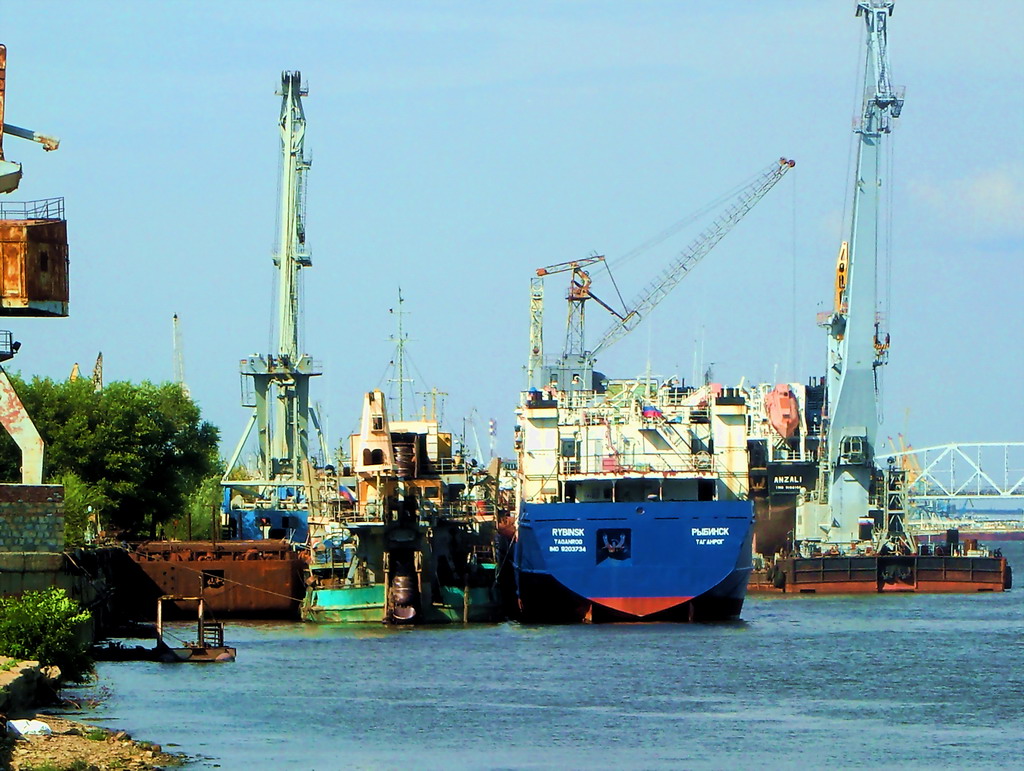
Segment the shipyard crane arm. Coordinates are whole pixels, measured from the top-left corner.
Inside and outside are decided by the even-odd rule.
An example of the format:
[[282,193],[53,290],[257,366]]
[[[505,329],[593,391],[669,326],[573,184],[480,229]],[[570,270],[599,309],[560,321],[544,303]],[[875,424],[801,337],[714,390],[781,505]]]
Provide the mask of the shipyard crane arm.
[[642,291],[625,316],[615,315],[619,318],[608,329],[593,349],[594,354],[616,342],[639,325],[643,318],[674,289],[683,278],[782,178],[795,165],[795,161],[781,158],[759,174],[750,184],[743,188],[727,209],[714,220],[689,246]]
[[52,151],[58,149],[60,141],[57,137],[46,135],[36,131],[19,127],[8,123],[3,123],[2,129],[4,134],[14,136],[41,144],[46,151]]
[[590,273],[582,269],[585,267],[600,262],[605,263],[606,258],[602,255],[591,255],[591,256],[577,260],[560,263],[536,269],[536,275],[540,277],[568,271],[573,271],[568,292],[568,299],[579,301],[592,299],[619,319],[624,320],[624,316],[590,291],[591,282]]
[[6,46],[0,43],[0,161],[4,161],[3,148],[3,134],[14,136],[41,144],[46,151],[52,151],[58,149],[60,142],[59,138],[43,134],[33,130],[23,128],[4,122],[4,111],[6,91]]
[[46,151],[57,150],[60,139],[28,129],[25,129],[5,122],[6,74],[6,63],[7,59],[6,46],[0,43],[0,193],[10,193],[18,188],[22,175],[22,165],[5,159],[3,146],[4,135],[11,135],[41,144]]
[[605,261],[604,255],[591,255],[584,258],[555,264],[536,269],[536,275],[540,277],[568,271],[578,272],[585,267],[596,263]]
[[[864,16],[869,37],[867,65],[865,69],[865,94],[862,126],[866,131],[890,132],[890,118],[898,118],[901,112],[904,100],[891,83],[887,46],[887,18],[893,14],[894,0],[862,0],[857,4],[856,17]],[[870,95],[873,87],[874,94]]]

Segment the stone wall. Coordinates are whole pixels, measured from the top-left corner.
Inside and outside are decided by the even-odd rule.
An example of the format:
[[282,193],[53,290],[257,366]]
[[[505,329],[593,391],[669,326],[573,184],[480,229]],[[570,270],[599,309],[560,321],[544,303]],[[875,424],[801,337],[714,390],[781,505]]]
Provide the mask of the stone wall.
[[63,486],[57,485],[34,485],[0,484],[0,552],[42,552],[59,553],[64,550]]

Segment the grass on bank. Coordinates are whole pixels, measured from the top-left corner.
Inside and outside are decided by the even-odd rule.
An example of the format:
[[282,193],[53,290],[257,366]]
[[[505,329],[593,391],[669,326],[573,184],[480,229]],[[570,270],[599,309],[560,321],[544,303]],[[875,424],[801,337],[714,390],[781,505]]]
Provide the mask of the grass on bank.
[[62,679],[77,682],[84,681],[93,670],[93,661],[89,651],[89,640],[82,633],[83,626],[90,620],[90,614],[61,588],[50,588],[45,590],[26,592],[18,597],[0,598],[0,654],[22,661],[34,660],[45,666],[58,666]]

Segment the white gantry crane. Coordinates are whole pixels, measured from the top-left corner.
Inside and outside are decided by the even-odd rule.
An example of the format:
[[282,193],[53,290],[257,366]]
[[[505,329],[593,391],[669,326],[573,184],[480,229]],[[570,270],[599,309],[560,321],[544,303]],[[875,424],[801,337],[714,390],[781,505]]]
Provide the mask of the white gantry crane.
[[861,540],[861,521],[876,514],[871,499],[873,483],[881,477],[875,465],[878,427],[877,369],[887,361],[888,335],[881,339],[878,317],[878,274],[879,244],[885,241],[880,210],[884,186],[890,182],[883,176],[883,144],[903,106],[903,99],[891,83],[887,44],[887,24],[893,10],[893,0],[863,0],[857,4],[856,16],[862,17],[866,26],[866,55],[863,84],[863,109],[856,129],[857,151],[849,241],[842,244],[837,267],[834,306],[823,322],[828,338],[827,389],[827,455],[823,453],[817,490],[798,512],[797,538],[847,544]]
[[[309,379],[322,373],[317,363],[301,349],[299,337],[300,318],[299,283],[301,269],[313,265],[306,243],[305,214],[306,203],[305,182],[310,163],[304,152],[306,121],[301,100],[307,93],[298,71],[285,71],[281,77],[281,109],[279,123],[281,142],[281,181],[278,220],[279,241],[273,260],[277,273],[277,351],[266,355],[254,354],[241,360],[240,369],[244,385],[243,404],[254,407],[250,421],[228,464],[222,484],[228,488],[258,490],[259,518],[271,528],[296,541],[304,541],[307,530],[305,502],[307,489],[311,486],[309,464],[309,432],[310,422]],[[233,480],[243,447],[255,426],[257,433],[256,479]],[[255,521],[251,505],[231,506],[231,516],[238,515],[237,534],[243,537],[259,537],[259,523]]]

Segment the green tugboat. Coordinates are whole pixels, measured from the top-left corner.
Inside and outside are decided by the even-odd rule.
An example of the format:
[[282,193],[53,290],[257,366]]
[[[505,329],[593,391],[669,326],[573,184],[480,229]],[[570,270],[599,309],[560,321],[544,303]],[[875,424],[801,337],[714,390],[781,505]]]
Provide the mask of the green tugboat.
[[311,539],[307,589],[301,612],[303,620],[321,623],[383,623],[399,625],[496,621],[502,618],[497,590],[494,551],[495,510],[488,494],[490,477],[453,451],[452,434],[440,431],[436,418],[388,422],[383,392],[375,390],[365,395],[360,432],[351,436],[352,473],[343,475],[356,490],[342,484],[335,511],[329,511]]

